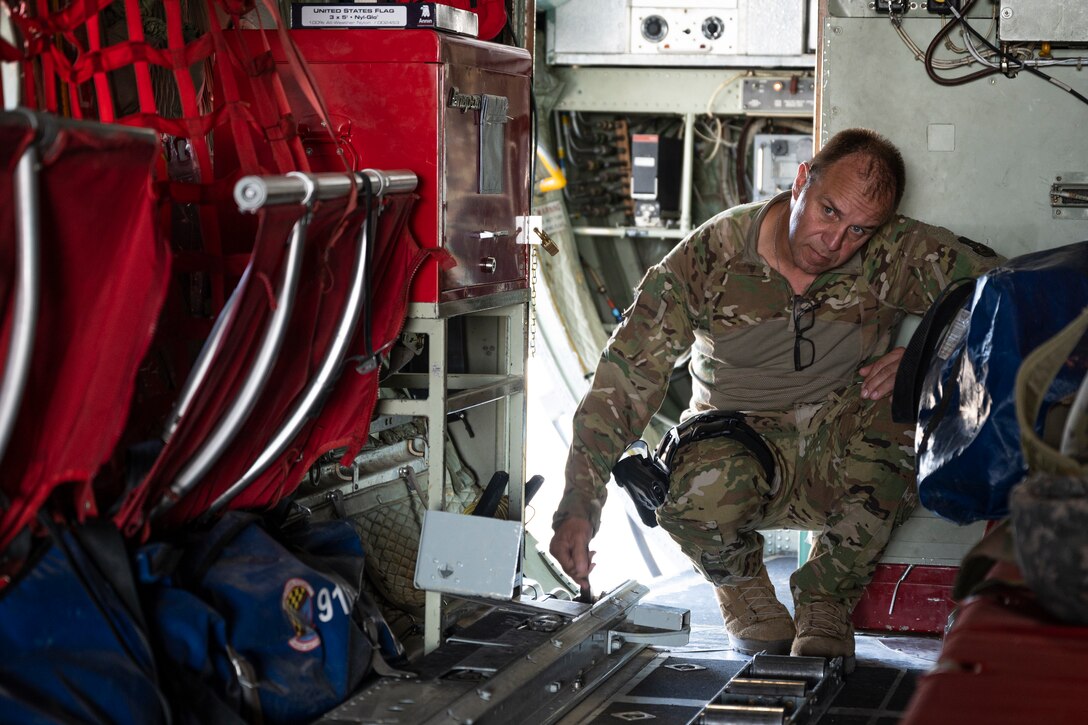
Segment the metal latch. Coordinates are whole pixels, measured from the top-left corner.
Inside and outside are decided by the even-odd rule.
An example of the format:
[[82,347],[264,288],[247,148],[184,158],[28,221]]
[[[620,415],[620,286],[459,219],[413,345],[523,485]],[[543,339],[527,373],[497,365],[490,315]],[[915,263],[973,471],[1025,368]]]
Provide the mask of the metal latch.
[[1050,188],[1050,201],[1054,218],[1083,220],[1088,218],[1088,174],[1073,172],[1057,176]]
[[609,632],[609,652],[614,652],[625,643],[635,643],[662,646],[685,646],[690,638],[690,610],[651,603],[638,603],[628,611],[625,621]]
[[559,253],[559,247],[543,228],[542,215],[522,215],[516,217],[516,234],[515,241],[519,244],[539,244],[546,251],[553,256]]

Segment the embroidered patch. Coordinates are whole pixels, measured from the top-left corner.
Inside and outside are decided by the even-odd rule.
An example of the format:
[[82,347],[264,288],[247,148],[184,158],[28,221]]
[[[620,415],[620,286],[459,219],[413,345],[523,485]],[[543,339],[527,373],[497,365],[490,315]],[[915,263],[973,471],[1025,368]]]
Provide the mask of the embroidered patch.
[[294,631],[294,636],[287,642],[290,647],[301,652],[310,651],[321,645],[320,635],[314,627],[314,589],[308,582],[300,578],[292,578],[287,581],[284,587],[282,598],[282,607]]

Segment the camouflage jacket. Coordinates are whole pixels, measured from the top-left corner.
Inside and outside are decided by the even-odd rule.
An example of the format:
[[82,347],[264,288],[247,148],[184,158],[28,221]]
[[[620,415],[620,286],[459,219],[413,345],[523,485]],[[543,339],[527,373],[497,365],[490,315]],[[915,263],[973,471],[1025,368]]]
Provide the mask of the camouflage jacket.
[[786,279],[764,262],[756,250],[759,225],[771,204],[788,202],[788,191],[773,200],[741,206],[720,213],[695,230],[646,273],[629,308],[603,351],[591,386],[574,415],[574,439],[566,465],[566,490],[553,519],[553,526],[571,515],[588,519],[597,531],[611,467],[628,444],[638,439],[663,400],[675,361],[690,348],[693,395],[685,416],[708,409],[772,412],[819,401],[861,378],[856,370],[888,351],[894,333],[906,313],[922,315],[945,286],[955,279],[976,277],[1003,260],[984,246],[960,240],[950,231],[896,214],[845,264],[814,279],[804,297],[817,305],[812,327],[803,333],[812,343],[812,365],[799,372],[794,367],[793,291]]

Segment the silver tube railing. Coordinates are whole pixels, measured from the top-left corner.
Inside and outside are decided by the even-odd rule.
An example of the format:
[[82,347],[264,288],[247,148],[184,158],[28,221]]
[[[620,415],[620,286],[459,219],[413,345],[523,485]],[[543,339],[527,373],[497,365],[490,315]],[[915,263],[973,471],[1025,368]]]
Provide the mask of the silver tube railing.
[[[369,223],[364,218],[357,240],[357,249],[351,273],[351,286],[338,320],[332,341],[317,371],[297,400],[286,419],[248,470],[213,502],[208,513],[214,514],[220,511],[251,484],[287,447],[319,404],[343,361],[349,343],[353,337],[360,317],[366,272],[366,261],[370,256],[368,249],[372,242],[369,238]],[[361,172],[370,178],[374,196],[378,198],[386,193],[415,191],[416,175],[408,171],[383,172],[368,169]],[[282,177],[244,177],[235,188],[235,199],[247,195],[246,189],[251,189],[256,197],[266,193],[266,189],[276,189],[279,195],[286,196],[290,191]],[[335,175],[341,179],[346,179],[346,175]],[[331,183],[324,188],[333,187]]]
[[248,283],[251,267],[247,265],[235,288],[220,312],[207,339],[202,347],[192,369],[183,386],[177,402],[164,430],[162,437],[164,443],[171,439],[182,419],[187,413],[196,395],[210,370],[212,362],[222,345],[226,331],[233,316],[238,299]]
[[178,475],[151,513],[151,518],[156,519],[171,509],[179,500],[196,486],[223,454],[253,409],[270,376],[286,335],[287,324],[294,306],[306,237],[312,216],[312,205],[315,185],[309,182],[306,174],[292,174],[300,180],[304,192],[298,201],[308,208],[293,226],[287,242],[286,262],[276,297],[274,310],[252,366],[237,396],[212,432]]
[[[370,182],[372,194],[377,197],[391,193],[414,191],[419,180],[413,172],[405,170],[384,171],[366,169],[351,175],[340,173],[321,173],[304,175],[313,185],[313,199],[318,200],[329,200],[343,197],[362,184],[364,175]],[[280,176],[245,176],[235,184],[233,195],[240,211],[253,212],[268,205],[300,203],[306,191],[301,175]]]
[[[15,426],[29,374],[37,321],[40,290],[40,231],[38,181],[39,154],[36,140],[27,146],[16,167],[14,181],[16,237],[16,273],[12,323],[2,382],[0,382],[0,461],[2,461]],[[37,129],[37,118],[27,112],[26,117],[31,127]]]

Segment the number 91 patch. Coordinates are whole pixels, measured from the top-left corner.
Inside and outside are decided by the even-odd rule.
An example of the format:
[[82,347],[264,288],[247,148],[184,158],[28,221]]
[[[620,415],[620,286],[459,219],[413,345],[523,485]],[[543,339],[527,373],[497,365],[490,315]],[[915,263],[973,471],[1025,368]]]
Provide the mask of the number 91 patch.
[[294,631],[294,635],[288,642],[289,646],[300,652],[308,652],[321,645],[320,635],[314,624],[315,604],[317,611],[317,617],[321,623],[330,622],[335,616],[338,604],[340,609],[345,616],[350,615],[351,608],[341,587],[337,584],[331,589],[324,587],[315,594],[315,590],[306,580],[296,577],[288,580],[284,587],[282,598],[282,607]]

